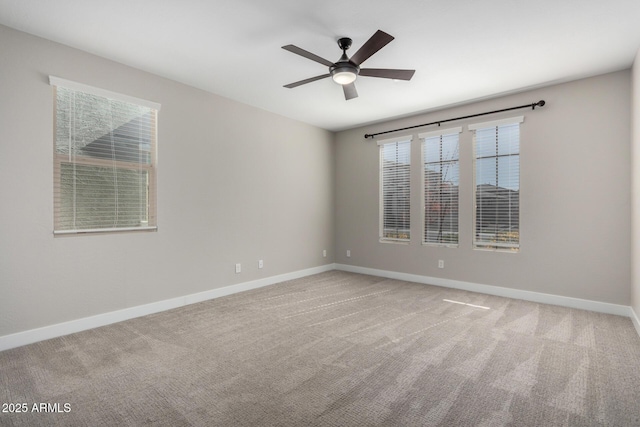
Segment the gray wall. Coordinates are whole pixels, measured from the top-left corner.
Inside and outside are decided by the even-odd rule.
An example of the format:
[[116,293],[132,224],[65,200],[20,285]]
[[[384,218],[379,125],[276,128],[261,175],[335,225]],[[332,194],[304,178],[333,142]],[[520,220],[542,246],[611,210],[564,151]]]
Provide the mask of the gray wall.
[[[624,71],[334,134],[91,55],[0,26],[0,180],[0,219],[0,336],[335,262],[628,305],[640,315],[640,204],[640,175],[634,173],[634,253],[630,259],[630,207],[631,72]],[[527,110],[488,117],[526,115],[522,130],[521,252],[514,254],[471,250],[471,134],[465,129],[461,135],[460,246],[454,250],[420,245],[420,168],[413,168],[412,241],[410,246],[378,243],[378,149],[375,142],[363,140],[363,134],[445,118],[533,102],[544,98],[548,105],[534,112]],[[53,100],[47,76],[52,75],[162,103],[159,119],[158,232],[53,238],[52,160]],[[633,165],[640,166],[640,73],[637,61],[634,71]],[[243,263],[243,273],[236,275],[233,269],[235,262]],[[414,166],[418,166],[419,145],[414,143]],[[265,269],[257,270],[257,259],[265,259]],[[437,269],[437,259],[445,260],[445,270]],[[631,288],[631,259],[634,267],[634,280]]]
[[[95,56],[0,26],[0,179],[1,183],[0,224],[0,336],[66,321],[218,288],[229,285],[333,263],[334,197],[334,135],[329,132],[232,101]],[[159,232],[60,237],[52,237],[53,223],[53,99],[47,76],[51,75],[161,103],[159,118],[158,191]],[[234,263],[243,264],[243,273],[235,274]],[[264,259],[265,267],[258,271],[257,260]],[[322,257],[323,248],[329,251],[327,259]]]
[[632,250],[631,256],[632,276],[631,290],[632,296],[631,304],[636,316],[640,317],[640,50],[639,50],[634,63],[632,70],[632,141],[631,139],[632,153],[631,161],[632,167]]
[[[629,70],[534,90],[338,133],[336,142],[336,263],[552,294],[625,305],[630,304],[630,124],[630,74]],[[364,134],[535,102],[541,99],[547,100],[547,106],[536,111],[522,110],[450,123],[450,127],[464,125],[460,140],[460,244],[458,248],[421,246],[420,171],[420,145],[413,143],[412,171],[412,242],[408,245],[380,243],[378,237],[379,198],[378,149],[375,141],[363,139]],[[521,248],[519,254],[472,250],[472,135],[466,124],[518,115],[526,116],[521,131]],[[390,135],[416,134],[435,128],[429,127]],[[437,269],[438,259],[445,260],[445,269]],[[351,250],[351,258],[346,257],[346,249]]]

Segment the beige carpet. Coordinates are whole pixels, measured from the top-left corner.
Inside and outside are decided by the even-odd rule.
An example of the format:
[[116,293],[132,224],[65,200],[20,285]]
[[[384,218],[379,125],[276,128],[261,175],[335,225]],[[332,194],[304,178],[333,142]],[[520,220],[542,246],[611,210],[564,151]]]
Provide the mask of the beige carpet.
[[[27,404],[27,413],[0,413],[1,426],[437,426],[640,426],[640,339],[627,318],[337,271],[333,271],[39,343],[0,353],[0,404]],[[33,404],[49,403],[43,407],[57,412],[33,412]]]

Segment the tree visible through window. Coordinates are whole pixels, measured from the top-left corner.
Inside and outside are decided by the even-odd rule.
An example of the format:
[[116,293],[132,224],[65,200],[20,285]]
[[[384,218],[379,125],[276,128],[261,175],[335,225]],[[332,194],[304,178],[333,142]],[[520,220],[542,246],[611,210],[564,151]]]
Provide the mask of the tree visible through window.
[[423,163],[424,217],[424,227],[423,244],[458,245],[459,153],[459,135],[461,128],[420,134],[419,136],[422,140]]
[[55,90],[54,199],[54,229],[55,233],[76,232],[117,231],[156,228],[155,191],[156,124],[157,108],[113,98],[109,95],[118,95],[99,90],[78,85],[51,77]]

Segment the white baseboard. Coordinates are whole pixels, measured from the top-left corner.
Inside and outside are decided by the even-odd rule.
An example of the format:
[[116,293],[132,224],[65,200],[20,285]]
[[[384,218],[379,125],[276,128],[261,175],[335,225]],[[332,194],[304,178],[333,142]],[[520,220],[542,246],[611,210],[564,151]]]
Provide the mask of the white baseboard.
[[630,316],[632,321],[639,336],[640,336],[640,320],[637,313],[634,311],[632,307],[630,307]]
[[180,307],[191,304],[232,294],[262,287],[285,281],[333,270],[335,269],[335,263],[307,269],[214,289],[207,291],[129,308],[88,317],[7,335],[0,337],[0,351],[6,350],[37,342],[119,322]]
[[134,318],[156,313],[187,305],[295,279],[333,270],[339,270],[432,285],[536,302],[630,317],[640,337],[640,319],[631,307],[601,302],[514,289],[405,273],[339,264],[328,264],[326,265],[214,289],[207,291],[88,317],[7,335],[0,337],[0,351],[6,350],[41,341],[119,322]]
[[[400,280],[470,291],[504,297],[586,310],[630,317],[632,312],[631,307],[627,306],[555,295],[474,283],[405,273],[340,264],[336,264],[336,269],[351,272],[372,275]],[[635,327],[639,330],[638,322]]]
[[325,272],[335,270],[335,264],[329,264],[321,266],[307,269],[251,281],[215,289],[185,296],[185,305],[191,304],[221,297],[278,283],[285,281],[296,279]]

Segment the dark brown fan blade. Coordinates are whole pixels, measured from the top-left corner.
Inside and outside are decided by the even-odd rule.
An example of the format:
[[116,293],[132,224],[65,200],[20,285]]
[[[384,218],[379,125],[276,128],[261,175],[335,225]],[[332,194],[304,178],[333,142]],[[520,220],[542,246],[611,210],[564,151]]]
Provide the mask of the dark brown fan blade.
[[325,75],[320,75],[296,82],[289,84],[283,86],[286,88],[294,88],[298,86],[313,82],[322,79],[326,78],[330,76],[330,74],[323,74]]
[[400,80],[411,80],[416,70],[385,69],[360,69],[359,75],[362,76],[384,78]]
[[345,95],[345,99],[348,100],[359,97],[354,83],[353,82],[342,86],[344,87],[343,88],[344,94]]
[[330,67],[334,64],[327,60],[305,50],[293,45],[285,45],[287,46],[282,46],[282,48],[293,53],[297,54],[306,58],[327,66]]
[[394,39],[394,37],[380,30],[379,30],[349,59],[358,66],[361,64],[378,51],[385,46]]

